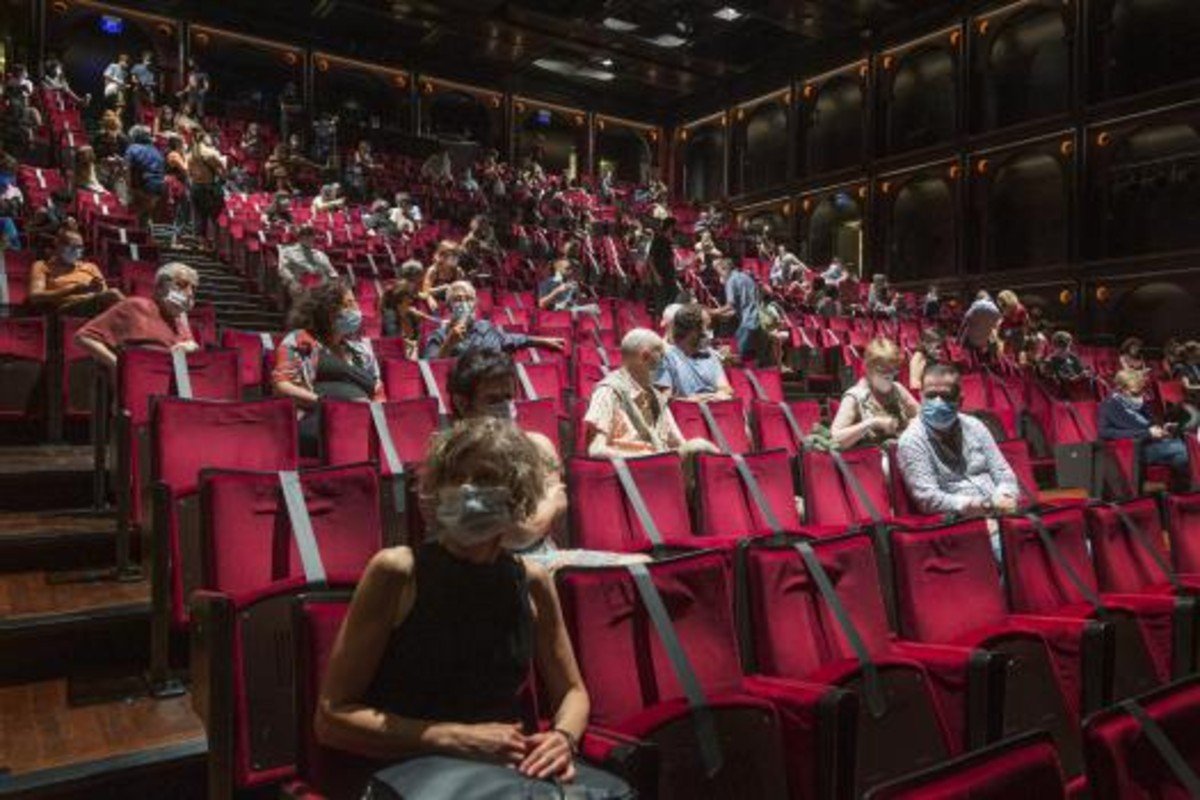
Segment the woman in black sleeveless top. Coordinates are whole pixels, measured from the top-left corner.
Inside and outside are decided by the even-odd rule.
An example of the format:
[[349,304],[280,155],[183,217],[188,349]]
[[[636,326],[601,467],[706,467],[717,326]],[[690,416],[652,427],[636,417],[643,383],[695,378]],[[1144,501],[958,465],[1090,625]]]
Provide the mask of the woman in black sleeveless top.
[[[573,757],[588,720],[589,704],[549,574],[539,567],[525,564],[501,548],[502,537],[536,508],[543,487],[543,461],[537,449],[513,424],[489,418],[463,422],[434,441],[421,492],[436,499],[437,540],[415,550],[400,546],[380,552],[367,567],[331,655],[315,722],[317,738],[326,746],[374,758],[396,760],[419,754],[439,753],[512,765],[530,777],[572,780],[576,772]],[[518,696],[535,659],[553,714],[552,730],[539,733],[523,715]]]

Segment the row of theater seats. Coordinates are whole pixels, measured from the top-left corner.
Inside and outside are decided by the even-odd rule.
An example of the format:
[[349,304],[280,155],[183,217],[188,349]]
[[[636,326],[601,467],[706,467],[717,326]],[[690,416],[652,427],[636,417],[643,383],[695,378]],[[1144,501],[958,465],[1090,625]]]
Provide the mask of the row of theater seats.
[[[1011,518],[1002,525],[1006,579],[1002,584],[982,522],[949,524],[909,516],[884,477],[878,451],[852,451],[838,456],[809,450],[799,457],[806,517],[802,522],[793,501],[793,469],[786,450],[700,458],[693,520],[678,458],[670,455],[616,462],[574,459],[567,465],[574,545],[597,548],[667,552],[717,546],[718,552],[652,566],[651,572],[698,569],[683,595],[665,604],[680,633],[695,629],[687,614],[696,614],[702,639],[688,648],[710,705],[739,676],[738,692],[757,698],[722,743],[740,743],[775,710],[785,720],[802,718],[806,706],[773,679],[842,686],[824,666],[834,656],[870,672],[900,644],[920,643],[904,652],[934,678],[899,680],[901,687],[925,686],[925,722],[890,718],[907,741],[924,743],[930,763],[1008,732],[1050,726],[1069,774],[1080,773],[1078,720],[1084,712],[1193,671],[1195,610],[1179,586],[1194,564],[1177,561],[1200,541],[1193,497],[1171,498],[1171,556],[1161,547],[1163,527],[1152,499],[1137,499],[1120,509],[1067,504],[1044,511],[1038,522]],[[187,600],[197,589],[263,599],[281,579],[290,593],[347,568],[340,555],[329,555],[334,567],[312,568],[311,546],[279,549],[279,536],[311,527],[320,553],[331,535],[364,559],[383,542],[420,541],[419,516],[409,480],[419,467],[424,442],[440,423],[432,397],[382,404],[326,404],[329,467],[299,472],[298,483],[340,476],[341,460],[375,460],[358,509],[338,490],[309,491],[307,526],[289,505],[279,474],[296,472],[295,425],[290,404],[280,399],[245,403],[149,397],[180,383],[179,363],[159,354],[123,353],[124,386],[140,356],[163,386],[149,390],[143,411],[153,488],[153,568],[157,667],[165,673],[167,631],[189,622]],[[630,690],[608,665],[637,663],[634,658],[608,661],[620,641],[587,642],[585,630],[620,596],[617,621],[628,619],[636,591],[601,583],[576,604],[570,598],[584,589],[560,586],[597,707],[597,724],[636,737],[650,735],[630,704]],[[245,526],[215,514],[207,481],[225,469],[254,470],[259,502],[233,502],[230,511],[271,517],[269,560],[234,551],[204,555],[219,529],[238,530]],[[783,774],[755,768],[762,781],[775,774],[794,796],[808,796],[812,775],[833,775],[824,764],[798,766],[799,755],[786,758]],[[851,785],[865,785],[896,773],[894,765],[872,765],[880,748],[859,749]],[[192,395],[202,397],[219,371],[202,366],[210,353],[192,355],[183,366]],[[271,581],[263,585],[261,571],[239,584],[236,570],[214,579],[213,566],[225,558],[236,564],[271,564]],[[662,785],[672,793],[706,771],[685,760],[664,768]],[[794,546],[807,538],[843,606],[823,593],[811,562]],[[883,717],[844,710],[862,743]],[[625,649],[662,654],[643,623]],[[797,731],[784,727],[786,751],[817,759],[820,748],[795,745]],[[229,399],[238,395],[236,358],[222,370]],[[683,713],[666,739],[689,735],[692,716]],[[284,696],[247,687],[245,715],[267,695]],[[646,673],[669,683],[672,666],[660,661]],[[759,786],[770,797],[771,787],[728,772],[733,786]],[[265,636],[258,630],[233,636],[246,649]],[[1018,441],[1008,444],[1028,488],[1033,470],[1020,466]],[[997,671],[1006,675],[1009,700],[996,700]],[[888,693],[888,680],[879,689],[850,685],[849,695]],[[642,702],[669,697],[668,688],[651,685]],[[724,764],[753,764],[739,751]],[[585,587],[604,572],[579,573]],[[264,779],[289,774],[290,761]],[[343,531],[339,513],[358,519]],[[288,525],[277,525],[280,509],[287,509]],[[597,627],[610,632],[617,622],[605,619]],[[207,676],[212,666],[197,665],[196,675]],[[277,609],[267,614],[277,622],[287,615]],[[241,785],[258,773],[247,766]],[[612,580],[635,580],[617,570]]]

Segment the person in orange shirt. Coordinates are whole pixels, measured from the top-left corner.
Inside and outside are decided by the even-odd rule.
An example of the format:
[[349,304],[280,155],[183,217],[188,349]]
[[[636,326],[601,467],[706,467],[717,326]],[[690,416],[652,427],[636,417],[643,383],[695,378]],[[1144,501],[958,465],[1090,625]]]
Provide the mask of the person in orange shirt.
[[31,268],[28,298],[30,304],[75,316],[95,316],[124,298],[121,292],[107,286],[103,273],[96,264],[82,260],[83,240],[78,231],[71,225],[64,225],[56,236],[56,250],[49,259],[36,261]]

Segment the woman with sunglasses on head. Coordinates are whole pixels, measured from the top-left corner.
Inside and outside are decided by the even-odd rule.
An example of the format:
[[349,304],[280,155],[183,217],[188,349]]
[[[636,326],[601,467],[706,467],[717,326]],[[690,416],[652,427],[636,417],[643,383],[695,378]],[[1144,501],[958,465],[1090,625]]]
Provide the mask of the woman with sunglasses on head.
[[898,437],[919,413],[921,407],[908,391],[897,380],[901,362],[901,352],[894,342],[885,338],[876,338],[867,345],[864,355],[865,374],[858,382],[844,393],[837,413],[831,425],[831,434],[834,444],[840,449],[848,449],[860,445],[878,445]]

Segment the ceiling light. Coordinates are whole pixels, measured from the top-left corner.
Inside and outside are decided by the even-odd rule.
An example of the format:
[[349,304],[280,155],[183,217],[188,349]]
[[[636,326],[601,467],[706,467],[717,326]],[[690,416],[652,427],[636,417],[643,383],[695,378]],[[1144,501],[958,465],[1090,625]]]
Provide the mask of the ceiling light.
[[607,57],[600,60],[600,64],[605,67],[612,67],[614,63],[612,59]]
[[614,17],[607,17],[602,21],[602,25],[607,29],[620,32],[629,32],[637,29],[638,25],[632,22]]
[[714,12],[713,16],[724,21],[731,22],[736,20],[743,16],[743,13],[737,9],[731,6],[723,6],[723,7]]
[[687,40],[673,34],[665,33],[648,40],[651,43],[664,48],[677,48],[687,43]]

